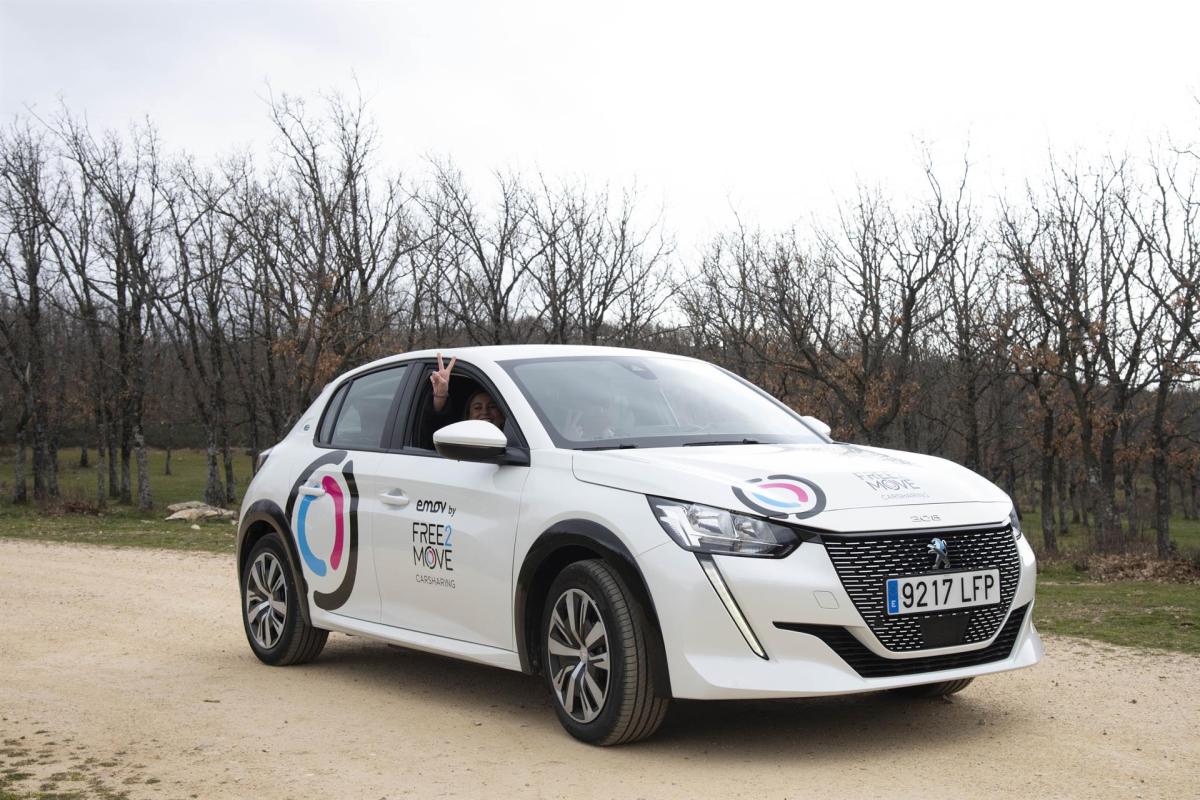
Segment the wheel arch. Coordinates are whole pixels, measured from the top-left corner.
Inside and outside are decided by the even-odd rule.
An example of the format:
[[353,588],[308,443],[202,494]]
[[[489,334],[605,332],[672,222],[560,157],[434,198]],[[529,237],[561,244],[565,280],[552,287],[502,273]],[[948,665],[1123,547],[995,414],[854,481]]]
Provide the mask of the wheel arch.
[[670,697],[670,681],[661,628],[654,602],[637,562],[622,540],[611,530],[593,520],[573,519],[556,523],[541,534],[526,554],[517,577],[514,601],[514,619],[521,670],[529,675],[541,672],[539,629],[550,585],[561,570],[571,563],[598,557],[616,570],[644,609],[651,625],[649,636],[657,690],[662,697]]
[[288,554],[287,560],[295,585],[299,588],[302,602],[298,603],[304,623],[311,625],[311,620],[308,604],[308,589],[300,563],[299,556],[294,538],[291,533],[290,526],[282,509],[271,500],[259,500],[252,504],[244,514],[239,528],[237,546],[237,573],[240,588],[244,575],[249,555],[258,541],[273,532],[278,533]]

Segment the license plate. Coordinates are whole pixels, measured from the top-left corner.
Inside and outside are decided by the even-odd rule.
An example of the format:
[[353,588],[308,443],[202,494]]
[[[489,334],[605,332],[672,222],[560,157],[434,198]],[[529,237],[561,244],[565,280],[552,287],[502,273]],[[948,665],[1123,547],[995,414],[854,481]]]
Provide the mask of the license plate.
[[887,579],[886,584],[886,605],[888,615],[900,615],[992,605],[1000,602],[999,569],[935,574],[911,577]]

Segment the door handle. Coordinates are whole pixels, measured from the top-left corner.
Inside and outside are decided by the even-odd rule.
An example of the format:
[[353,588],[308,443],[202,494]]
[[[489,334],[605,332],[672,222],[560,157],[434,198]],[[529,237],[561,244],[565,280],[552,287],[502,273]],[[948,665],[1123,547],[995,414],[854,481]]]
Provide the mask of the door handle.
[[380,498],[383,503],[391,506],[400,507],[406,506],[409,502],[408,496],[404,494],[402,490],[398,489],[393,489],[389,491],[380,493]]
[[305,496],[316,497],[324,496],[326,493],[325,489],[319,486],[305,484],[299,487],[298,493]]

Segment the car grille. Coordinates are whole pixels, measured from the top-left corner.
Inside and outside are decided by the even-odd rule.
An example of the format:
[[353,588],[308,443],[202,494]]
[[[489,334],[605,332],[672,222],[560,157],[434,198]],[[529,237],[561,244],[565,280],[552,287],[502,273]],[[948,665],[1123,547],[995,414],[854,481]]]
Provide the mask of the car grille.
[[[989,529],[962,531],[924,531],[862,536],[821,535],[824,545],[846,591],[872,632],[887,650],[901,652],[982,642],[994,636],[1005,618],[1016,592],[1020,574],[1020,558],[1010,525]],[[890,617],[886,612],[885,585],[887,579],[934,573],[932,556],[926,549],[934,536],[946,541],[952,570],[998,569],[1000,574],[1000,604],[984,607]]]
[[862,677],[871,678],[911,675],[986,664],[1002,660],[1011,655],[1029,607],[1027,605],[1014,610],[1001,632],[991,644],[981,649],[960,653],[902,659],[882,657],[870,651],[844,627],[780,622],[774,623],[777,628],[805,633],[818,637]]

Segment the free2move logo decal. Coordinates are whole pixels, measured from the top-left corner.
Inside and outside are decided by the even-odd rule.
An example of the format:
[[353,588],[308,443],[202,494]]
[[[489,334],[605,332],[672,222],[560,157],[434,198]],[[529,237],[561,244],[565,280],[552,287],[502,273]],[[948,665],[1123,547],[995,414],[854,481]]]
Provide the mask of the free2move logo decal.
[[800,519],[814,516],[824,510],[827,498],[821,488],[811,481],[797,476],[780,474],[746,480],[731,487],[734,494],[743,504],[767,516],[790,516]]
[[[347,460],[347,450],[327,452],[309,464],[300,474],[290,492],[286,512],[293,525],[297,544],[308,582],[313,589],[314,603],[323,610],[336,610],[347,602],[355,584],[359,546],[358,513],[359,494],[353,471],[353,460]],[[334,469],[323,469],[318,480],[310,480],[317,471],[326,467]]]

